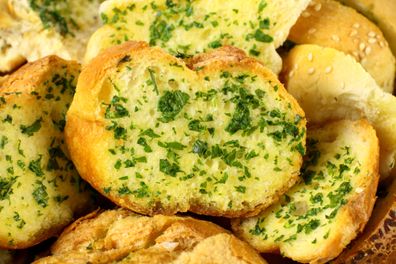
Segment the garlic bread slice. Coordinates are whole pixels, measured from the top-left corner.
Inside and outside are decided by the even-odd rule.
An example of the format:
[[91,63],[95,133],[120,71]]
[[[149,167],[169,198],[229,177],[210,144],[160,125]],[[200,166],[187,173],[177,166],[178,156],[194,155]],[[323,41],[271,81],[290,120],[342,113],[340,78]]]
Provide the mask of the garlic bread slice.
[[80,68],[76,62],[68,62],[53,56],[26,65],[5,79],[0,90],[0,223],[0,248],[24,248],[29,247],[57,234],[72,220],[76,213],[80,213],[87,208],[90,203],[90,193],[85,190],[88,185],[83,183],[72,163],[68,158],[63,134],[66,112],[72,100]]
[[253,0],[249,1],[233,0],[229,1],[215,0],[198,0],[194,1],[184,0],[155,0],[150,2],[139,0],[108,0],[101,5],[100,12],[102,20],[105,25],[96,31],[89,41],[85,58],[86,63],[97,55],[101,50],[129,40],[144,41],[163,48],[171,54],[186,57],[225,45],[230,45],[240,48],[251,56],[260,60],[275,73],[280,73],[282,61],[275,50],[285,41],[291,27],[308,4],[309,0],[293,0],[273,1]]
[[99,5],[104,0],[63,0],[59,1],[37,0],[0,0],[0,72],[6,73],[14,70],[26,61],[30,62],[49,55],[56,55],[65,59],[72,59],[81,62],[83,58],[88,40],[91,35],[100,25],[99,12]]
[[155,263],[162,264],[203,263],[258,264],[267,263],[259,254],[246,243],[241,241],[227,231],[213,223],[186,217],[157,215],[152,217],[141,216],[124,209],[117,209],[92,213],[78,220],[66,229],[52,247],[51,256],[37,260],[34,264],[65,263]]
[[325,263],[336,257],[363,229],[370,217],[375,200],[375,195],[379,178],[378,169],[378,160],[379,152],[378,141],[374,130],[367,121],[344,121],[331,123],[319,128],[308,128],[307,152],[301,172],[303,181],[290,189],[278,202],[255,217],[235,220],[232,227],[237,234],[261,252],[274,252],[279,251],[283,255],[299,262],[308,263]]
[[189,67],[181,60],[166,53],[158,47],[151,48],[144,42],[128,42],[105,51],[84,68],[80,76],[76,94],[67,115],[66,138],[72,159],[82,177],[103,194],[121,206],[143,214],[171,213],[191,211],[203,214],[233,217],[254,214],[268,206],[297,181],[305,146],[305,121],[304,114],[294,99],[290,96],[272,73],[255,60],[245,56],[243,52],[235,48],[225,47],[207,54],[201,54],[189,61]]

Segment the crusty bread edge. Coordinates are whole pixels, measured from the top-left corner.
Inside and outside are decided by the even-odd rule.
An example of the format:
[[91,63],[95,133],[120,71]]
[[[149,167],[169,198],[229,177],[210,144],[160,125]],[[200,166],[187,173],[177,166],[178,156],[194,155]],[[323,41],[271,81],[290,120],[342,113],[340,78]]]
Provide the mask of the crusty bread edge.
[[[368,194],[364,196],[358,193],[356,193],[353,198],[349,200],[348,205],[350,206],[345,207],[339,214],[348,222],[345,226],[350,225],[352,229],[357,231],[353,234],[357,236],[364,228],[371,215],[376,198],[376,192],[379,179],[379,146],[378,139],[375,135],[375,131],[366,119],[357,121],[363,126],[370,130],[372,135],[369,153],[372,153],[372,157],[368,162],[368,166],[373,171],[373,175],[370,177],[370,181],[362,192]],[[345,235],[342,230],[339,230],[336,236],[332,238],[331,246],[327,247],[326,250],[319,252],[314,252],[318,255],[325,255],[330,257],[325,259],[315,256],[308,256],[304,259],[298,259],[299,262],[323,263],[332,259],[339,255],[343,250],[347,244],[349,244],[354,237],[344,238]],[[231,226],[233,231],[236,236],[245,241],[249,241],[249,237],[246,236],[241,226],[243,218],[239,218],[231,220]],[[276,245],[270,250],[265,252],[268,253],[281,253],[281,245]],[[264,252],[262,247],[253,246],[260,252]],[[312,129],[323,127],[324,125],[309,127]],[[334,124],[340,121],[335,121]],[[286,255],[284,256],[291,257]]]
[[[150,208],[145,208],[129,201],[129,202],[106,193],[101,188],[103,182],[99,179],[95,178],[96,168],[88,162],[81,162],[89,154],[74,144],[73,139],[76,135],[81,137],[85,134],[83,130],[88,130],[92,133],[93,129],[88,129],[95,125],[99,126],[104,125],[95,120],[95,116],[82,116],[74,109],[72,105],[67,115],[67,120],[65,130],[65,137],[72,159],[83,178],[87,181],[98,191],[118,205],[142,214],[149,215],[160,214],[171,215],[176,213],[185,211],[178,208],[168,209],[155,205]],[[243,51],[232,47],[223,47],[223,48],[206,53],[189,60],[187,63],[193,70],[196,66],[200,68],[200,72],[204,72],[206,66],[210,66],[211,70],[230,64],[235,63],[249,67],[255,71],[260,73],[271,82],[278,85],[279,89],[278,91],[280,96],[289,100],[291,106],[299,115],[304,117],[305,114],[297,102],[286,90],[273,73],[268,70],[260,63],[256,60],[246,57]],[[159,48],[149,48],[147,43],[130,41],[117,46],[114,46],[102,52],[88,64],[84,67],[78,82],[77,90],[81,89],[85,93],[95,89],[100,86],[107,72],[116,66],[122,58],[131,53],[150,49],[150,52],[158,52],[174,60],[174,57],[165,53]],[[231,218],[256,215],[275,201],[299,180],[299,173],[296,169],[296,173],[290,176],[290,180],[285,185],[272,199],[261,204],[253,209],[233,211],[231,210],[220,212],[217,210],[196,202],[190,204],[189,211],[201,214],[216,216],[223,216]],[[305,128],[306,120],[302,119],[301,126]],[[100,137],[104,134],[96,132],[95,138]],[[299,163],[296,167],[300,167],[302,163],[302,156]],[[179,63],[184,63],[181,59]]]

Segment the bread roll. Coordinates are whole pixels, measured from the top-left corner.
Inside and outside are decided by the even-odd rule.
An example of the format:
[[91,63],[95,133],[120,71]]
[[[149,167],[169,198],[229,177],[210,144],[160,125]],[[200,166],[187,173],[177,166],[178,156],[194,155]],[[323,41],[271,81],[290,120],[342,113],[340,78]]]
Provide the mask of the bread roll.
[[104,195],[119,205],[143,214],[172,213],[190,211],[208,215],[234,217],[258,213],[263,208],[268,206],[297,181],[305,145],[305,123],[304,114],[294,99],[290,96],[272,73],[255,60],[246,57],[243,52],[235,48],[227,47],[190,59],[188,68],[183,61],[168,54],[159,48],[151,48],[143,42],[128,42],[122,45],[113,47],[105,51],[84,68],[79,79],[77,91],[67,116],[66,137],[72,159],[82,177]]
[[303,181],[293,187],[282,197],[280,201],[264,211],[257,217],[237,220],[233,222],[233,228],[238,236],[244,239],[261,252],[279,252],[283,255],[299,262],[306,263],[326,263],[337,256],[363,229],[370,217],[375,200],[375,193],[379,177],[378,170],[378,140],[374,130],[367,121],[345,121],[331,123],[319,128],[308,128],[307,152],[301,172]]
[[77,62],[65,61],[52,55],[36,62],[27,64],[5,79],[0,89],[0,165],[1,169],[0,176],[0,248],[18,249],[32,246],[50,237],[58,234],[66,225],[70,223],[75,215],[83,212],[91,204],[90,193],[86,190],[87,186],[81,179],[67,155],[63,132],[65,121],[66,112],[72,100],[80,68]]
[[396,1],[392,0],[338,0],[341,2],[355,9],[363,14],[375,23],[382,31],[389,44],[390,47],[394,55],[396,55],[396,19],[394,11],[396,10]]
[[294,0],[272,1],[252,0],[248,1],[236,0],[232,1],[212,0],[184,1],[178,0],[174,1],[156,0],[150,2],[130,0],[119,1],[114,0],[104,2],[100,9],[102,21],[105,25],[93,34],[89,42],[85,59],[86,63],[97,55],[101,50],[131,40],[148,42],[152,45],[160,46],[173,55],[181,57],[186,57],[225,45],[230,45],[240,48],[253,57],[258,59],[277,74],[281,69],[281,60],[275,49],[285,41],[290,28],[295,22],[302,11],[308,6],[309,0]]
[[288,90],[297,100],[305,111],[308,120],[313,123],[324,123],[330,120],[367,118],[375,128],[380,141],[380,170],[382,179],[395,174],[396,142],[396,97],[380,89],[372,77],[350,56],[331,48],[325,48],[314,45],[301,45],[294,47],[284,61],[284,69],[282,75]]
[[156,263],[160,264],[171,263],[177,264],[208,263],[253,264],[266,263],[255,250],[226,231],[212,223],[187,217],[157,215],[153,217],[144,217],[122,209],[93,213],[77,221],[66,229],[52,247],[52,256],[37,260],[33,264],[78,263],[140,263]]
[[396,62],[387,42],[379,28],[373,23],[353,9],[342,5],[334,0],[313,0],[308,8],[302,14],[295,25],[291,28],[289,39],[298,44],[315,44],[320,46],[333,48],[353,56],[374,79],[381,88],[388,92],[392,93],[394,86]]
[[104,0],[68,0],[58,1],[36,0],[0,0],[0,73],[9,72],[14,70],[26,61],[33,61],[49,55],[57,55],[65,59],[82,60],[89,37],[99,26],[99,13],[98,15],[99,4]]

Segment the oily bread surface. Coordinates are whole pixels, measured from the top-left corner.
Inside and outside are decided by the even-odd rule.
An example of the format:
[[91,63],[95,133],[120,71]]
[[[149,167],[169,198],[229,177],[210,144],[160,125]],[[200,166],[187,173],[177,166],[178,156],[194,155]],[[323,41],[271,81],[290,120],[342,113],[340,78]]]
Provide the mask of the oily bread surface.
[[108,0],[101,5],[100,12],[104,25],[94,33],[89,42],[85,59],[86,63],[101,51],[111,46],[123,43],[128,40],[139,41],[145,41],[153,45],[161,47],[173,55],[184,57],[192,56],[221,46],[230,45],[242,49],[251,56],[262,62],[275,73],[279,73],[282,62],[275,50],[285,41],[290,28],[308,4],[308,0],[263,1],[259,0],[245,1],[235,0],[231,1],[211,0],[186,1],[180,0],[173,1],[157,0],[150,2],[139,0],[126,0],[120,1]]
[[75,215],[81,213],[90,206],[90,193],[86,191],[86,185],[82,182],[67,155],[63,134],[66,112],[71,102],[80,68],[78,63],[65,61],[55,56],[51,56],[26,65],[16,72],[6,78],[2,84],[0,92],[1,107],[0,139],[1,157],[0,162],[3,169],[0,175],[0,206],[1,210],[0,221],[2,227],[0,231],[0,247],[14,249],[30,247],[50,237],[55,235],[71,221]]
[[264,211],[256,217],[233,221],[233,228],[237,235],[244,239],[261,252],[279,252],[283,255],[303,263],[325,263],[340,254],[347,244],[357,236],[363,229],[370,217],[375,200],[376,187],[379,179],[378,168],[378,141],[374,130],[366,120],[359,121],[340,121],[328,124],[318,128],[313,127],[308,129],[307,154],[302,170],[303,181],[290,189],[280,201]]
[[299,45],[292,49],[284,61],[284,68],[281,74],[288,90],[297,100],[305,112],[309,121],[315,124],[322,124],[329,120],[352,119],[367,118],[376,130],[380,143],[380,172],[383,179],[395,174],[396,132],[396,98],[392,95],[383,91],[369,74],[350,56],[331,48],[325,48],[314,45]]
[[354,57],[375,80],[379,86],[391,94],[394,87],[396,60],[391,51],[388,43],[384,37],[380,29],[372,22],[351,8],[343,5],[334,0],[312,0],[308,8],[302,14],[291,30],[288,38],[292,41],[298,44],[315,44],[320,46],[333,48],[341,51]]
[[33,263],[85,263],[89,261],[93,263],[215,263],[267,263],[247,244],[239,240],[225,230],[212,223],[187,217],[157,215],[153,217],[140,216],[124,209],[118,209],[93,213],[78,220],[66,229],[52,247],[52,256],[38,260]]
[[[76,95],[67,116],[66,137],[71,156],[81,176],[104,195],[119,205],[144,214],[154,214],[159,213],[172,214],[178,211],[191,211],[204,214],[233,217],[255,213],[269,205],[297,181],[305,139],[305,123],[304,114],[294,100],[271,73],[256,61],[245,57],[240,50],[226,47],[198,58],[203,60],[193,60],[192,70],[186,67],[184,62],[169,55],[158,48],[149,48],[147,44],[140,42],[129,42],[120,46],[108,49],[88,65],[80,76]],[[175,100],[183,104],[178,114],[168,119],[162,106],[164,98],[170,94],[177,95]],[[240,125],[237,113],[241,114],[241,107],[245,119],[252,122]],[[260,112],[265,121],[257,120]],[[119,119],[112,115],[124,115]],[[268,145],[256,144],[261,141]],[[120,132],[126,133],[128,140]],[[127,161],[128,156],[134,163]]]

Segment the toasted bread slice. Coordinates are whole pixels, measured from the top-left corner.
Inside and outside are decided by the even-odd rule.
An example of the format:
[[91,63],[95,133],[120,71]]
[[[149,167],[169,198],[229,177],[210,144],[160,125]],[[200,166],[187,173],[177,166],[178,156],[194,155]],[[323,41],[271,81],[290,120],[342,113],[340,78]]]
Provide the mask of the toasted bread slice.
[[33,61],[49,55],[57,55],[65,59],[70,59],[82,61],[87,43],[90,36],[100,25],[98,9],[100,3],[104,0],[69,0],[57,1],[35,0],[0,0],[0,72],[10,72],[14,70],[25,61]]
[[283,255],[304,263],[324,263],[336,257],[345,247],[364,227],[370,216],[375,200],[375,194],[379,177],[378,170],[378,158],[379,152],[378,141],[374,130],[367,121],[338,121],[319,128],[308,129],[307,150],[307,155],[301,172],[303,181],[293,187],[282,197],[280,201],[264,211],[258,217],[237,220],[232,224],[235,232],[261,252],[275,252],[279,250]]
[[394,14],[394,10],[396,10],[396,1],[392,0],[338,0],[341,2],[349,6],[354,8],[363,14],[371,20],[378,25],[378,26],[382,31],[385,37],[388,41],[391,49],[394,55],[396,55],[396,18]]
[[375,128],[380,141],[380,169],[382,180],[391,175],[396,175],[395,163],[396,155],[396,98],[379,87],[371,76],[350,56],[331,48],[325,48],[314,45],[299,45],[292,49],[284,61],[284,67],[282,75],[288,90],[298,101],[306,113],[308,120],[313,123],[324,123],[331,120],[367,118]]
[[195,55],[225,45],[230,45],[240,48],[250,55],[258,59],[277,74],[281,69],[281,60],[275,49],[285,41],[291,27],[308,4],[309,0],[262,1],[258,0],[249,1],[235,0],[231,1],[213,0],[199,0],[195,1],[177,0],[173,1],[155,0],[150,2],[139,0],[111,0],[104,2],[100,9],[102,19],[105,25],[93,34],[89,42],[85,59],[86,63],[97,55],[100,51],[108,47],[123,43],[128,40],[145,41],[163,48],[171,54],[185,57]]
[[89,192],[85,191],[87,184],[83,183],[73,165],[67,157],[63,133],[66,111],[71,103],[80,69],[79,63],[65,61],[55,56],[51,56],[24,66],[5,80],[0,90],[0,165],[1,169],[0,174],[0,248],[25,248],[36,244],[50,237],[55,235],[71,221],[76,213],[81,213],[87,207],[90,202]]
[[289,39],[298,44],[314,44],[339,50],[354,57],[363,67],[376,81],[378,85],[388,92],[392,93],[394,86],[396,62],[388,44],[379,28],[372,22],[351,8],[343,5],[334,0],[312,0],[308,8],[302,14],[290,32]]
[[171,263],[220,263],[234,263],[247,264],[266,263],[255,250],[220,227],[212,223],[187,217],[157,215],[153,217],[144,217],[123,209],[95,212],[78,220],[66,229],[52,247],[52,256],[37,260],[34,264],[65,263]]
[[207,54],[202,54],[189,61],[190,68],[181,60],[169,55],[159,48],[151,48],[143,42],[128,42],[107,50],[85,67],[79,79],[77,91],[67,116],[66,137],[72,159],[83,178],[103,194],[119,205],[143,214],[172,214],[189,210],[197,213],[233,217],[256,213],[261,209],[268,206],[297,181],[305,145],[305,123],[304,114],[294,99],[290,96],[272,73],[255,60],[245,56],[243,52],[235,48],[225,47]]
[[384,264],[395,263],[396,259],[396,245],[395,241],[396,235],[396,180],[386,188],[384,197],[379,197],[376,202],[372,215],[363,233],[352,243],[343,252],[334,262],[334,264],[351,264],[355,263],[376,264]]

